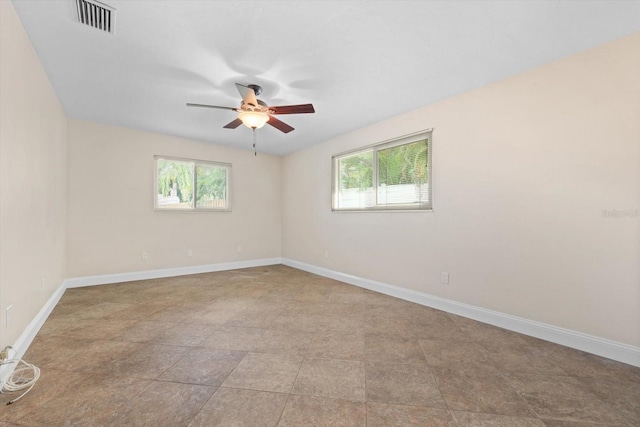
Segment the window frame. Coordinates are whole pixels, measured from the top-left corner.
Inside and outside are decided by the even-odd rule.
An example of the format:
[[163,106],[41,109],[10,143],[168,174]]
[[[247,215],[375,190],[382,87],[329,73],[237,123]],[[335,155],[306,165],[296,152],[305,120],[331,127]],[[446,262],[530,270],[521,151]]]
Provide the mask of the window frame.
[[[383,141],[336,154],[331,157],[331,172],[332,176],[331,183],[331,208],[332,212],[433,212],[432,158],[433,128],[428,128],[420,131]],[[422,140],[427,140],[427,179],[428,203],[420,203],[386,204],[378,204],[378,189],[379,183],[378,170],[378,151],[418,142]],[[339,189],[337,188],[339,181],[339,174],[338,161],[343,158],[354,155],[367,152],[371,150],[373,155],[372,166],[372,178],[374,205],[370,207],[354,208],[338,208]]]
[[[232,212],[231,182],[232,168],[232,163],[185,158],[172,156],[154,155],[154,182],[153,207],[154,211],[163,212],[228,212]],[[166,160],[193,164],[193,182],[192,180],[193,196],[192,207],[188,208],[164,208],[158,206],[158,160]],[[197,169],[198,165],[221,167],[226,170],[226,208],[197,207]]]

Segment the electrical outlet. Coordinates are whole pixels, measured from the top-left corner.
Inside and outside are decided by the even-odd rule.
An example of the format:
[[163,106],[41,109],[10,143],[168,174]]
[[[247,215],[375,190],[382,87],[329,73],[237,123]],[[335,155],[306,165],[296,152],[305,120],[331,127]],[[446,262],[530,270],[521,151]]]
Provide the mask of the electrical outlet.
[[444,284],[448,284],[449,282],[449,273],[447,272],[442,272],[441,275],[441,282]]
[[146,252],[142,252],[141,257],[142,260],[144,261],[148,260],[148,253]]
[[44,290],[45,288],[45,279],[43,278],[41,278],[40,285],[40,290]]
[[237,253],[243,252],[242,251],[242,246],[240,245],[238,245],[236,251],[237,249]]
[[10,349],[13,347],[7,346],[0,352],[0,363],[3,363],[10,359]]
[[326,250],[324,252],[324,258],[327,259],[329,258],[329,252],[330,251]]
[[6,308],[5,315],[5,323],[7,327],[11,326],[13,322],[13,314],[12,310],[13,306],[11,305],[10,305]]
[[188,249],[187,251],[187,255],[188,257],[192,257],[193,256],[193,252],[192,249]]

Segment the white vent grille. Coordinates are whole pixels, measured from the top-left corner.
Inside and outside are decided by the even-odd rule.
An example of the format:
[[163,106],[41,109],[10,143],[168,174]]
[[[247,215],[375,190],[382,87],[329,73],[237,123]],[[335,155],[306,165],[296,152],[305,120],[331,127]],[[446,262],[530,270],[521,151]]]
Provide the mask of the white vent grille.
[[113,8],[94,0],[75,0],[77,8],[78,18],[79,22],[99,30],[113,34],[115,34],[115,22],[116,10]]

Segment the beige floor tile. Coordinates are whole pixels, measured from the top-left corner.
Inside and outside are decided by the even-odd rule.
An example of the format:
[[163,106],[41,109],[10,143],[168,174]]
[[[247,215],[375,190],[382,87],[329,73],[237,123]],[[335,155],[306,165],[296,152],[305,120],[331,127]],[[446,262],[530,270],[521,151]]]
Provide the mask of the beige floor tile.
[[403,405],[438,408],[446,408],[445,400],[441,394],[432,369],[424,362],[409,364],[401,364],[390,362],[367,362],[365,366],[366,372],[366,401]]
[[249,328],[245,328],[230,326],[218,326],[215,331],[199,344],[201,347],[214,348],[221,350],[236,350],[247,351],[252,350],[256,341],[265,333],[266,329]]
[[297,394],[318,396],[357,401],[365,401],[365,374],[364,363],[359,361],[324,359],[304,359],[293,388],[292,393]]
[[252,350],[256,352],[271,353],[277,353],[297,355],[306,355],[309,347],[314,336],[312,332],[279,330],[275,329],[268,329],[260,338],[255,341]]
[[551,376],[515,374],[507,374],[507,380],[528,403],[540,417],[570,421],[603,423],[608,424],[620,424],[626,422],[626,416],[613,405],[608,403],[592,392],[588,386],[576,378],[565,376]]
[[545,423],[541,420],[534,418],[526,418],[509,416],[503,415],[485,414],[468,412],[452,411],[453,416],[458,425],[472,427],[545,427]]
[[499,349],[508,346],[515,347],[526,346],[527,343],[523,336],[514,332],[487,324],[486,324],[462,317],[450,315],[450,317],[460,330],[468,336],[470,340],[478,343],[489,349]]
[[376,316],[374,317],[365,317],[364,321],[365,331],[367,335],[383,336],[388,338],[412,340],[413,339],[418,339],[414,330],[416,326],[406,319],[400,318],[391,318]]
[[546,427],[636,427],[638,423],[632,424],[607,424],[584,422],[574,422],[570,421],[554,420],[544,419],[542,424]]
[[120,309],[114,311],[104,317],[104,319],[117,320],[145,320],[157,313],[167,308],[168,304],[158,304],[154,302],[152,303],[133,303],[127,304]]
[[435,367],[434,370],[439,387],[449,409],[453,410],[508,415],[524,417],[532,417],[536,415],[529,406],[510,385],[496,369],[485,364],[475,363],[465,363],[442,367]]
[[158,379],[162,381],[170,381],[174,382],[215,386],[221,385],[231,372],[240,362],[246,354],[246,352],[226,350],[218,350],[202,348],[194,348],[177,362],[163,373]]
[[282,314],[276,318],[270,326],[270,329],[293,331],[314,332],[317,330],[320,323],[325,316],[312,314]]
[[579,381],[587,386],[588,390],[597,396],[603,402],[617,410],[622,417],[632,425],[640,425],[640,381],[636,381],[632,376],[631,380],[627,379],[580,378]]
[[193,305],[185,306],[179,305],[167,307],[149,316],[147,320],[160,322],[173,323],[188,323],[195,312],[202,310],[207,305],[203,303],[199,303],[195,308]]
[[81,351],[78,352],[72,360],[68,360],[64,365],[60,366],[61,369],[72,370],[76,370],[89,373],[108,373],[112,372],[112,365],[141,349],[144,344],[138,343],[97,340],[88,342],[83,346]]
[[288,397],[288,394],[248,390],[234,389],[221,387],[205,405],[188,426],[193,427],[227,426],[242,427],[276,427]]
[[385,336],[367,334],[365,337],[365,360],[371,362],[387,362],[404,364],[407,363],[422,363],[427,361],[419,344],[417,339],[403,338],[396,338]]
[[407,406],[393,405],[378,403],[367,403],[367,427],[386,427],[391,426],[414,427],[456,427],[456,424],[448,410],[444,409],[426,408]]
[[77,321],[75,326],[57,335],[71,338],[93,340],[101,340],[118,339],[123,332],[131,328],[136,322],[135,320],[119,320],[97,319],[91,319],[83,322],[79,325]]
[[364,313],[360,313],[355,313],[343,316],[334,316],[336,315],[325,316],[320,319],[318,325],[316,332],[321,333],[357,334],[365,335],[366,327]]
[[152,343],[180,346],[186,346],[191,347],[200,346],[203,341],[214,333],[219,328],[215,325],[201,324],[177,323],[179,324],[167,324],[168,326],[159,334],[153,338]]
[[40,368],[63,369],[68,366],[69,362],[80,356],[84,347],[92,343],[90,340],[71,338],[61,336],[49,335],[40,336],[38,335],[31,344],[23,359],[27,360]]
[[290,395],[280,421],[278,427],[352,427],[366,427],[366,411],[364,403],[309,396]]
[[115,302],[102,300],[102,301],[89,304],[85,304],[79,307],[75,307],[72,312],[73,317],[87,320],[88,319],[95,319],[107,317],[131,305],[127,303]]
[[223,387],[237,388],[286,393],[290,392],[295,380],[303,360],[303,357],[284,354],[248,353],[235,369],[223,383]]
[[247,310],[249,311],[244,311],[237,314],[228,320],[225,324],[225,326],[252,328],[258,328],[265,329],[271,326],[276,319],[281,315],[278,312],[261,310]]
[[328,301],[330,302],[315,302],[311,303],[297,302],[288,309],[293,313],[300,314],[315,314],[325,316],[333,316],[346,317],[356,315],[364,315],[365,308],[364,304],[359,304],[336,302]]
[[198,311],[193,312],[188,322],[195,323],[200,323],[217,325],[222,326],[232,319],[242,311],[241,309],[233,308],[206,307]]
[[71,317],[65,318],[61,318],[49,317],[39,331],[37,335],[41,337],[51,335],[60,335],[67,331],[78,327],[78,320]]
[[75,395],[74,390],[78,389],[78,384],[84,384],[92,375],[74,371],[68,371],[51,368],[41,370],[40,378],[34,388],[23,398],[12,405],[6,406],[7,402],[20,396],[20,392],[12,393],[6,393],[0,394],[0,420],[7,422],[16,422],[31,413],[36,417],[48,401],[57,397],[65,395]]
[[487,346],[479,343],[479,347],[485,347],[489,363],[503,372],[532,374],[549,375],[567,375],[564,371],[555,365],[545,352],[539,348],[527,344],[520,346],[511,346],[497,347]]
[[313,338],[311,343],[307,350],[306,356],[314,358],[341,359],[363,361],[365,354],[365,339],[364,334],[346,334],[331,332],[318,332]]
[[380,318],[404,320],[410,320],[419,325],[442,324],[445,319],[448,322],[452,322],[445,314],[436,310],[398,299],[391,299],[381,304],[368,304],[366,311],[367,320]]
[[133,400],[129,401],[121,415],[111,423],[114,426],[185,426],[191,421],[213,394],[217,388],[199,385],[154,381]]
[[419,340],[419,344],[422,349],[428,363],[433,367],[437,366],[442,367],[459,363],[475,362],[486,363],[487,359],[486,351],[473,342],[441,340]]
[[162,322],[148,321],[144,321],[139,321],[134,324],[120,333],[117,339],[121,341],[138,342],[152,342],[168,329],[176,324]]
[[324,288],[321,284],[311,285],[305,285],[303,281],[299,286],[299,288],[293,291],[288,293],[284,298],[294,301],[312,301],[323,302],[328,301],[331,293],[330,289]]
[[636,367],[609,359],[601,357],[581,351],[530,337],[522,337],[527,341],[528,345],[535,348],[542,353],[556,366],[568,375],[578,377],[584,377],[614,380],[633,381],[640,382],[640,369]]
[[[133,378],[122,378],[115,380],[111,375],[89,375],[82,377],[72,385],[64,389],[62,393],[56,395],[19,420],[19,425],[30,426],[83,425],[89,426],[109,425],[120,413],[126,404],[137,399],[142,390],[149,385],[151,381],[143,381]],[[29,393],[24,399],[28,401],[31,397]],[[22,400],[13,405],[23,404]]]
[[151,344],[142,344],[137,350],[129,354],[124,354],[122,359],[120,359],[111,365],[111,373],[116,377],[132,377],[144,379],[156,379],[170,367],[184,356],[192,348],[186,347],[171,346]]
[[363,309],[366,307],[366,301],[367,297],[364,293],[362,289],[358,288],[360,292],[348,292],[350,291],[333,290],[328,299],[329,302],[333,302],[347,304],[356,305]]
[[267,329],[222,326],[217,328],[215,331],[199,344],[199,346],[210,348],[232,350],[240,350],[249,351],[253,349],[255,344],[262,336]]

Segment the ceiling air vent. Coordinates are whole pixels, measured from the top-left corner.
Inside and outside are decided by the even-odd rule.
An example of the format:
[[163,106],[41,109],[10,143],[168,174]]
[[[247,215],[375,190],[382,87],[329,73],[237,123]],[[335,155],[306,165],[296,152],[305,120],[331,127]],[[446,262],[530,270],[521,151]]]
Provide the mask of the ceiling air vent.
[[79,22],[99,30],[113,34],[115,34],[115,24],[116,10],[111,7],[94,0],[75,0],[77,8],[78,18]]

